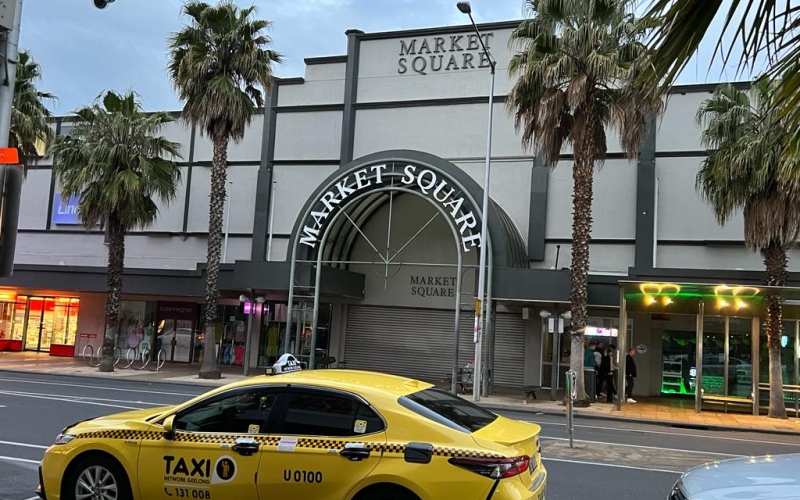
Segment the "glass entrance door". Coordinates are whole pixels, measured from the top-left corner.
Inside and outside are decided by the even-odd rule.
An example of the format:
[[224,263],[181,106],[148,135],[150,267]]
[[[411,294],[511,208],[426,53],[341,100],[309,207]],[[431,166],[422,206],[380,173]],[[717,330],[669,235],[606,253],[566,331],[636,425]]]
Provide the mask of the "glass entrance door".
[[52,298],[34,297],[30,297],[28,304],[28,312],[25,332],[25,344],[24,348],[27,350],[45,352],[49,351],[53,336],[53,332],[55,321],[55,300]]

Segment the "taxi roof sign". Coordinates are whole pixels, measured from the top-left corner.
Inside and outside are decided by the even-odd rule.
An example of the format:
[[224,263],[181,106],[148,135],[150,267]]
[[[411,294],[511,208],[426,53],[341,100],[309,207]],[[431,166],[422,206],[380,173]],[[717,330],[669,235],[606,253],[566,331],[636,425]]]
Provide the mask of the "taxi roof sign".
[[272,367],[268,367],[264,370],[266,375],[274,375],[283,373],[287,373],[299,371],[303,369],[302,363],[295,358],[292,354],[287,353],[282,355]]
[[19,164],[19,152],[17,148],[0,148],[0,164]]

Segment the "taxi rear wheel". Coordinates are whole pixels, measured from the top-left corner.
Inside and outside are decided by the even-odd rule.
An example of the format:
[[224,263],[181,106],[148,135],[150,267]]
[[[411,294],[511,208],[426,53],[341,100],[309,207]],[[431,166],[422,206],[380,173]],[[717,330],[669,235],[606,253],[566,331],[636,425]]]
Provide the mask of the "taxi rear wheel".
[[82,460],[75,468],[65,493],[66,500],[131,500],[130,488],[125,474],[121,467],[113,460],[100,456],[93,456]]
[[402,487],[385,484],[371,487],[361,492],[356,496],[355,500],[419,500],[419,498],[412,492]]

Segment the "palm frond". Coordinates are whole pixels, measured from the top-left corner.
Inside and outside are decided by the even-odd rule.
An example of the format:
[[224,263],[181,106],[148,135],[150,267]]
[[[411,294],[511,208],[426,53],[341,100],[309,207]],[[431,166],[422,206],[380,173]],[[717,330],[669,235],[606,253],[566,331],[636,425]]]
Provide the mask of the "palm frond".
[[167,69],[173,85],[184,104],[183,112],[184,118],[200,126],[201,133],[236,141],[241,140],[247,125],[258,108],[264,105],[264,93],[271,89],[273,81],[273,65],[282,62],[283,56],[270,48],[272,40],[266,33],[272,26],[269,21],[254,18],[256,7],[239,8],[230,0],[223,0],[215,5],[199,2],[189,2],[184,7],[184,12],[190,19],[190,23],[169,38],[170,58]]
[[659,24],[655,21],[640,22],[633,16],[633,2],[624,0],[526,0],[526,7],[533,17],[523,21],[511,34],[509,45],[515,52],[509,64],[509,74],[517,79],[509,94],[506,107],[514,113],[516,129],[521,132],[523,145],[540,153],[549,165],[554,166],[565,145],[572,144],[576,150],[583,144],[590,144],[592,161],[603,162],[607,149],[605,129],[609,127],[619,131],[623,149],[631,159],[637,155],[648,120],[663,111],[663,103],[655,91],[639,78],[651,69],[650,52],[645,43],[649,31]]
[[19,52],[16,78],[14,90],[9,141],[9,146],[19,148],[23,168],[37,160],[47,148],[52,140],[54,133],[52,126],[48,121],[51,116],[51,112],[46,105],[47,101],[53,101],[57,98],[51,93],[40,91],[38,85],[42,77],[41,67],[25,49]]
[[741,91],[728,84],[719,85],[710,98],[703,102],[697,114],[697,120],[704,128],[700,139],[709,150],[709,155],[703,162],[697,176],[696,183],[701,195],[711,206],[719,223],[726,224],[735,213],[744,213],[744,236],[746,245],[755,250],[762,250],[776,244],[788,249],[795,241],[800,233],[800,188],[796,161],[785,159],[785,141],[787,122],[775,105],[780,83],[765,77],[755,81],[749,92]]
[[59,136],[48,150],[54,156],[54,173],[62,197],[79,196],[78,215],[85,227],[92,227],[98,222],[105,224],[112,219],[121,223],[126,232],[135,228],[145,228],[154,222],[158,214],[156,200],[166,205],[175,199],[180,179],[180,170],[172,160],[181,157],[181,145],[157,134],[173,119],[166,113],[145,114],[134,91],[121,94],[111,91],[99,97],[94,103],[76,110],[78,120],[67,135]]

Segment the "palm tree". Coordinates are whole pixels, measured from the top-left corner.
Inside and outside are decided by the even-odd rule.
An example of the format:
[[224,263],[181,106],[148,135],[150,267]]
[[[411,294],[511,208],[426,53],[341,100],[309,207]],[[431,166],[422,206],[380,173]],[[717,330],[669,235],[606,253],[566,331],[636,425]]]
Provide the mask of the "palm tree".
[[164,125],[174,120],[166,113],[145,114],[134,93],[130,92],[120,95],[112,90],[103,95],[102,104],[97,101],[76,111],[79,120],[67,135],[58,137],[49,151],[54,155],[54,171],[63,197],[80,196],[78,215],[84,226],[90,229],[98,224],[107,227],[108,251],[106,326],[99,370],[105,372],[113,371],[113,359],[114,337],[117,331],[125,252],[125,236],[130,230],[150,226],[158,215],[157,201],[167,204],[175,198],[180,180],[180,170],[171,159],[180,157],[180,145],[157,135]]
[[272,44],[271,38],[263,33],[272,25],[268,20],[253,19],[255,7],[240,9],[230,0],[222,0],[215,7],[203,2],[192,1],[184,5],[183,12],[191,18],[190,24],[170,37],[171,58],[168,69],[173,85],[184,102],[183,116],[187,121],[198,124],[202,133],[207,134],[213,142],[213,160],[209,198],[209,217],[205,301],[205,326],[204,355],[199,374],[200,378],[221,378],[215,352],[215,331],[219,293],[218,280],[222,238],[222,222],[226,191],[227,148],[230,141],[239,142],[258,108],[264,105],[263,91],[270,91],[273,81],[272,64],[281,62],[281,55],[267,48]]
[[573,174],[573,206],[571,288],[571,369],[578,373],[578,397],[582,404],[587,404],[583,376],[584,333],[587,320],[587,280],[589,268],[589,249],[592,219],[593,179],[595,165],[604,161],[607,151],[606,125],[619,131],[622,147],[631,160],[636,157],[649,117],[660,113],[662,105],[660,100],[650,96],[637,86],[637,76],[647,69],[648,52],[642,40],[650,26],[635,21],[631,0],[526,0],[526,6],[534,17],[525,20],[512,33],[510,45],[522,49],[511,58],[509,74],[518,78],[509,95],[507,105],[515,114],[515,127],[522,130],[522,145],[542,155],[546,163],[555,168],[565,145],[572,145],[574,153]]
[[[775,103],[780,83],[766,78],[757,80],[749,92],[740,91],[727,84],[719,86],[710,98],[703,102],[697,114],[698,122],[704,126],[702,140],[709,153],[697,175],[697,186],[703,197],[711,205],[718,223],[725,225],[738,210],[743,211],[745,245],[762,254],[767,273],[766,284],[772,286],[785,286],[787,281],[787,251],[797,239],[800,232],[800,186],[797,182],[796,163],[785,161],[783,153],[787,125]],[[779,296],[768,296],[764,322],[769,352],[770,394],[769,417],[786,419],[781,364],[782,310]]]
[[646,76],[650,83],[658,83],[662,92],[671,86],[695,54],[715,19],[724,20],[722,32],[716,34],[715,55],[721,55],[724,63],[738,60],[738,70],[755,70],[765,66],[764,75],[774,79],[777,85],[773,101],[786,119],[787,143],[784,154],[796,157],[800,154],[800,69],[796,62],[800,59],[800,34],[797,30],[800,20],[800,9],[791,2],[780,2],[772,0],[738,0],[729,2],[702,0],[652,0],[646,18],[661,19],[661,25],[651,40],[651,44],[656,50],[653,60],[653,72]]
[[37,144],[46,149],[52,139],[53,133],[48,121],[51,115],[45,104],[46,100],[55,100],[55,96],[49,93],[38,90],[37,85],[42,76],[41,67],[32,57],[28,51],[23,50],[19,52],[12,110],[9,146],[18,148],[23,166],[27,166],[38,157]]

